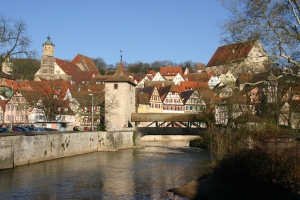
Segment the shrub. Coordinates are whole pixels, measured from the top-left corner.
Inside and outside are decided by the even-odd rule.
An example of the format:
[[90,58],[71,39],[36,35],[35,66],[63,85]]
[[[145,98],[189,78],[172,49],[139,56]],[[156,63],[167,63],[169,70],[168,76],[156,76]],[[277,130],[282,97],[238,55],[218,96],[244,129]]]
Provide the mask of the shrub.
[[300,161],[297,154],[297,149],[293,148],[283,150],[279,151],[272,151],[269,149],[259,148],[257,147],[253,149],[243,149],[231,155],[229,155],[220,160],[213,171],[213,175],[219,179],[235,181],[235,182],[240,183],[251,180],[256,180],[262,182],[276,185],[285,188],[294,192],[300,192]]

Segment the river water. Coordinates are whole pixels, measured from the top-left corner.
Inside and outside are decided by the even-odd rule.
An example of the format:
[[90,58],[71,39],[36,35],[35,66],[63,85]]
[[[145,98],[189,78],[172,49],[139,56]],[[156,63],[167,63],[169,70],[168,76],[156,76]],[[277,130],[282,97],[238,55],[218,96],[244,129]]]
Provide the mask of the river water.
[[189,148],[187,142],[181,141],[171,141],[167,142],[145,142],[141,144],[146,147],[142,149],[136,149],[122,150],[115,152],[98,152],[59,159],[17,167],[13,169],[4,170],[0,170],[0,199],[7,199],[99,199],[116,200],[121,199],[130,200],[134,199],[138,200],[145,199],[186,199],[167,192],[168,189],[184,185],[198,177],[203,173],[206,167],[206,160],[210,157],[209,153],[203,150],[194,148]]

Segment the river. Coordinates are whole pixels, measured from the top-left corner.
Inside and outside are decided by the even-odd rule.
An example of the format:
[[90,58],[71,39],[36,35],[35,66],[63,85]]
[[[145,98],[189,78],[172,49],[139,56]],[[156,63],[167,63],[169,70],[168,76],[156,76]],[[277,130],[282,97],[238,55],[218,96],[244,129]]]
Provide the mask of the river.
[[145,199],[187,199],[182,197],[174,196],[166,190],[183,185],[193,180],[201,175],[206,167],[206,160],[210,157],[209,153],[203,150],[194,148],[189,148],[187,142],[181,141],[171,141],[167,142],[145,142],[141,144],[146,147],[142,149],[134,149],[122,150],[115,152],[97,152],[54,160],[17,167],[13,169],[3,170],[0,171],[0,199],[99,199],[116,200],[121,199],[130,200],[134,199],[138,200]]

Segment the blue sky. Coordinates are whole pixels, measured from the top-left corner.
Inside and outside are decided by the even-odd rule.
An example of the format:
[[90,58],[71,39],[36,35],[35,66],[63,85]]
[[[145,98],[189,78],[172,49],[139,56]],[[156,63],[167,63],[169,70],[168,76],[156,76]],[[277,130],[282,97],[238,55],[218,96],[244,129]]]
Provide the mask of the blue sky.
[[189,61],[207,63],[220,44],[220,30],[217,24],[228,18],[228,13],[217,0],[53,0],[49,1],[43,0],[2,0],[0,14],[10,16],[15,19],[20,19],[24,20],[28,27],[26,32],[33,42],[31,47],[39,53],[38,58],[42,56],[42,44],[47,40],[47,36],[50,35],[52,41],[55,45],[55,57],[66,60],[72,60],[78,53],[92,58],[102,57],[107,64],[114,64],[120,60],[120,50],[122,50],[123,58],[127,63],[144,62],[151,63],[155,61],[168,60],[178,63]]

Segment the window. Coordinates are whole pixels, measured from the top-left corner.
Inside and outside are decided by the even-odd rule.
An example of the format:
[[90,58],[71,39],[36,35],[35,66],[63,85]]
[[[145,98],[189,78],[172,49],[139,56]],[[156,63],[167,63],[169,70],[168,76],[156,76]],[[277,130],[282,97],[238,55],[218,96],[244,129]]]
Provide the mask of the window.
[[6,118],[7,121],[10,121],[10,115],[7,115]]
[[16,115],[16,121],[19,121],[19,115]]
[[114,84],[114,89],[118,89],[118,84]]
[[61,107],[58,107],[58,111],[61,111]]

